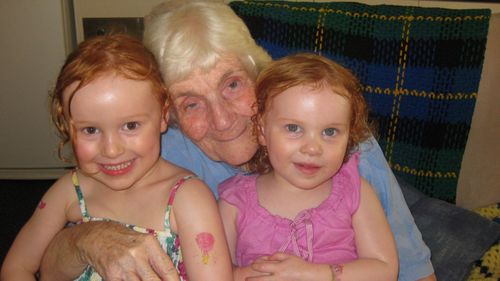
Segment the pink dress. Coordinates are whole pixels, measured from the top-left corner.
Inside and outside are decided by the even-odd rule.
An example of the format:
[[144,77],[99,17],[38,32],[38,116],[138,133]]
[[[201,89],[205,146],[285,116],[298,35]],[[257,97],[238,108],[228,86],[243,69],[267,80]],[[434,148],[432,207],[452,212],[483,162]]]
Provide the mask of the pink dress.
[[359,206],[360,188],[360,176],[358,170],[358,154],[354,154],[341,168],[333,178],[331,195],[317,207],[301,211],[293,221],[270,213],[259,204],[256,188],[256,181],[257,175],[237,175],[223,182],[219,187],[220,200],[224,200],[239,209],[236,223],[237,237],[235,253],[237,266],[248,266],[257,258],[264,255],[269,255],[279,251],[299,256],[308,261],[316,263],[337,264],[357,259],[354,231],[352,225],[352,216]]

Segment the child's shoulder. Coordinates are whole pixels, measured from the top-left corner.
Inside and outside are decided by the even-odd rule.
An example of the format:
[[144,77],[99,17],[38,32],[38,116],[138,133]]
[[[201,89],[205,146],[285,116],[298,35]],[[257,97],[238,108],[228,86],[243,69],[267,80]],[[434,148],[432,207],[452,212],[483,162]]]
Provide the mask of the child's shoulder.
[[77,199],[74,186],[72,182],[72,172],[70,171],[65,174],[55,181],[51,187],[47,191],[43,196],[39,204],[38,208],[51,210],[51,212],[65,213],[65,217],[69,218],[69,208]]
[[54,182],[50,188],[48,189],[47,193],[68,194],[74,194],[74,186],[72,180],[73,171],[68,171]]
[[221,199],[229,200],[229,198],[238,197],[247,197],[255,192],[256,182],[259,174],[238,174],[228,179],[221,183],[218,187],[218,192]]
[[184,168],[178,166],[166,160],[162,159],[163,163],[161,167],[160,172],[162,179],[166,184],[164,186],[170,189],[177,189],[176,193],[191,193],[196,194],[200,192],[203,192],[206,187],[210,193],[210,191],[204,182],[200,179],[192,172]]
[[212,192],[208,187],[202,180],[192,173],[189,172],[184,174],[179,174],[177,181],[175,182],[175,186],[177,189],[177,193],[180,194],[192,196],[199,196],[208,195],[213,196]]

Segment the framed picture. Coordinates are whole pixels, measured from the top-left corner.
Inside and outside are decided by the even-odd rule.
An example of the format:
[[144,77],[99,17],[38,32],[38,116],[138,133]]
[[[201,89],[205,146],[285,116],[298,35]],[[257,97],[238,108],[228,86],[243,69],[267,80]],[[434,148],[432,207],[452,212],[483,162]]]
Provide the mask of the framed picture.
[[149,13],[154,6],[162,2],[164,0],[143,0],[139,1],[135,0],[73,0],[72,4],[74,21],[75,36],[76,44],[88,38],[113,32],[125,32],[142,40],[143,26],[143,19],[145,15]]

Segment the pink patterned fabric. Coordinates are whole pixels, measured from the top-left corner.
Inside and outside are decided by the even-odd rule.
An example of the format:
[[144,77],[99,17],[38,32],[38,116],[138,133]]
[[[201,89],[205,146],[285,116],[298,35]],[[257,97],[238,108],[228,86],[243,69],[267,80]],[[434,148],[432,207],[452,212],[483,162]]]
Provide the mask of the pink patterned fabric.
[[333,178],[332,190],[330,196],[317,207],[301,211],[293,221],[270,213],[259,204],[256,188],[256,181],[257,175],[237,175],[223,182],[219,187],[220,199],[238,208],[237,229],[236,262],[238,266],[248,266],[257,258],[264,255],[269,255],[279,251],[296,255],[306,260],[317,263],[336,264],[346,262],[357,258],[352,221],[352,216],[359,206],[360,178],[358,170],[358,154],[353,154]]

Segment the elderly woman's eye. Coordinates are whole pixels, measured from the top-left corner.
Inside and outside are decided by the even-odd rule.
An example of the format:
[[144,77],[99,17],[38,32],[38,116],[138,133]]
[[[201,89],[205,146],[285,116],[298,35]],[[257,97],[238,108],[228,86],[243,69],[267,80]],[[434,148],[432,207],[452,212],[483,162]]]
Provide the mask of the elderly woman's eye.
[[195,102],[191,103],[187,103],[184,105],[184,109],[187,110],[192,109],[197,107],[197,103],[193,103]]
[[241,77],[231,77],[225,81],[223,85],[225,85],[219,90],[221,90],[221,94],[225,99],[230,100],[238,99],[239,98],[246,93],[252,92],[250,91],[246,91],[247,87],[247,86],[243,81]]
[[240,84],[240,81],[236,80],[232,81],[231,83],[229,83],[228,87],[232,89],[236,89]]
[[200,100],[196,98],[190,97],[185,99],[180,103],[180,104],[178,108],[182,111],[189,111],[197,108],[200,107]]

